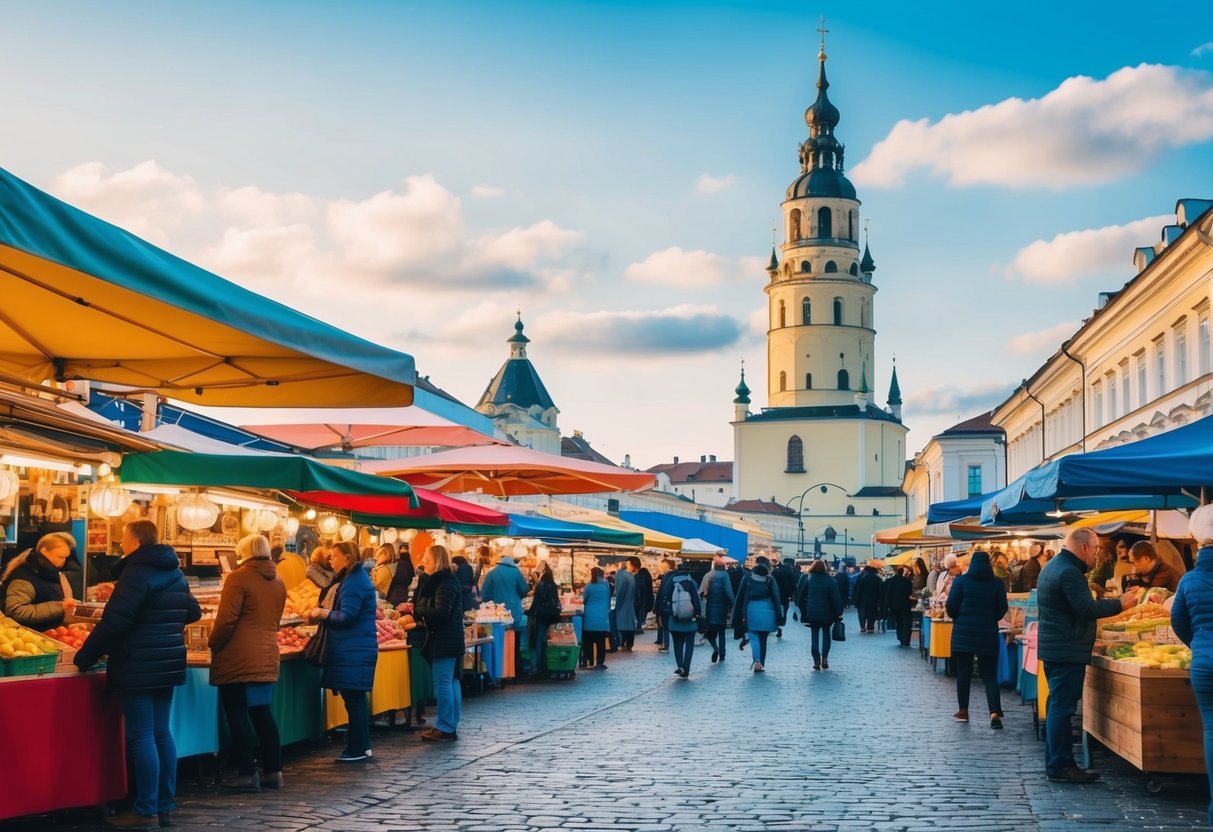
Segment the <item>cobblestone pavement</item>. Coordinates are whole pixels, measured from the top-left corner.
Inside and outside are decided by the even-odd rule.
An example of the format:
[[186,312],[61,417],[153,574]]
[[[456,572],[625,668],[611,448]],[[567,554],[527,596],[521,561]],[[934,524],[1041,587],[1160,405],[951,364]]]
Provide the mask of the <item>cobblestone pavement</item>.
[[[1030,710],[1005,690],[1006,730],[989,730],[979,681],[975,685],[971,724],[954,724],[954,681],[930,670],[915,649],[899,649],[892,634],[858,635],[851,620],[851,639],[835,647],[829,671],[812,672],[806,630],[794,624],[770,645],[766,673],[751,674],[748,656],[732,642],[726,663],[710,664],[710,649],[697,648],[690,680],[674,678],[672,656],[658,653],[648,632],[635,653],[612,655],[606,672],[583,672],[576,680],[518,685],[466,699],[458,743],[430,744],[398,728],[375,729],[373,761],[346,767],[331,761],[341,745],[327,741],[288,750],[285,790],[240,796],[183,782],[175,824],[184,830],[226,827],[236,829],[463,832],[538,832],[545,829],[640,832],[803,830],[1011,831],[1202,829],[1207,793],[1203,778],[1176,779],[1162,796],[1147,796],[1141,774],[1106,752],[1096,752],[1093,764],[1104,778],[1090,787],[1049,784],[1043,776],[1043,746],[1033,737]],[[0,831],[91,828],[82,812],[0,825]]]

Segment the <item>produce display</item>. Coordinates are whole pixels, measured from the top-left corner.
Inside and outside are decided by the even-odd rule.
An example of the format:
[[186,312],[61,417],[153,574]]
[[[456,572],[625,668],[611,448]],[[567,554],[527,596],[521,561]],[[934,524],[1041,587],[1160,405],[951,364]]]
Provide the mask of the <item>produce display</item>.
[[287,592],[287,599],[284,610],[284,615],[306,616],[307,613],[319,606],[320,594],[320,589],[309,580],[304,580]]
[[295,627],[286,627],[279,629],[277,635],[280,655],[288,655],[302,651],[310,639],[310,635]]
[[[1143,603],[1130,608],[1115,616],[1100,620],[1100,629],[1110,632],[1139,632],[1152,629],[1161,626],[1169,626],[1170,620],[1170,612],[1159,603]],[[1160,592],[1167,593],[1164,588]],[[1149,592],[1155,592],[1154,588]]]
[[411,629],[416,626],[411,614],[404,613],[398,608],[406,606],[404,603],[395,608],[385,602],[380,604],[376,611],[376,634],[380,649],[389,648],[404,647],[406,643],[406,630]]
[[1124,644],[1110,645],[1107,649],[1107,657],[1115,661],[1153,669],[1188,669],[1191,662],[1191,652],[1189,648],[1180,645],[1170,644],[1157,645],[1150,642],[1142,641],[1132,644]]
[[0,658],[7,659],[49,655],[58,655],[59,649],[53,642],[34,631],[24,628],[12,619],[0,615]]
[[66,626],[61,626],[43,632],[43,634],[56,641],[78,650],[80,649],[91,631],[90,625],[78,623]]
[[112,595],[114,588],[114,582],[103,582],[88,588],[86,595],[88,601],[99,602],[105,602],[109,600]]

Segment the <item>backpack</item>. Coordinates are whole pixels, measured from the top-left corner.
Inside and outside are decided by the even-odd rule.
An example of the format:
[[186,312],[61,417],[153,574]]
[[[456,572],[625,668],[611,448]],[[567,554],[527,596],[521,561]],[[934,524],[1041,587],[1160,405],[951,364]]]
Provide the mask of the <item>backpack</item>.
[[673,619],[680,621],[692,621],[695,617],[694,606],[692,596],[686,587],[688,578],[681,578],[674,581],[671,602],[671,612]]

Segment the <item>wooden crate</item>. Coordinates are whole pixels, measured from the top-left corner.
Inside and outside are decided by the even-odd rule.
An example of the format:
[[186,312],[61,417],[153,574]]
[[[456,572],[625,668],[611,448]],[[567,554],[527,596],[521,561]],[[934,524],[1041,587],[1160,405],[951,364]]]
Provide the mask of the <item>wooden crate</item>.
[[1162,773],[1204,773],[1206,769],[1200,716],[1187,670],[1145,668],[1113,661],[1105,657],[1096,656],[1087,671],[1083,703],[1083,726],[1086,731],[1115,753],[1143,771]]

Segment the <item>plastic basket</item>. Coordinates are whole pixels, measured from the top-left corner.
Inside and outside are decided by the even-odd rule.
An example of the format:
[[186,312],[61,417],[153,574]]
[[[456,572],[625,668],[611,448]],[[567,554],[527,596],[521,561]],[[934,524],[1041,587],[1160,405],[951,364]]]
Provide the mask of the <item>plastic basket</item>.
[[579,660],[580,648],[576,646],[570,646],[547,644],[545,655],[547,670],[551,672],[572,672],[576,670]]
[[0,677],[33,676],[54,672],[58,658],[58,652],[49,654],[5,659],[0,659]]

